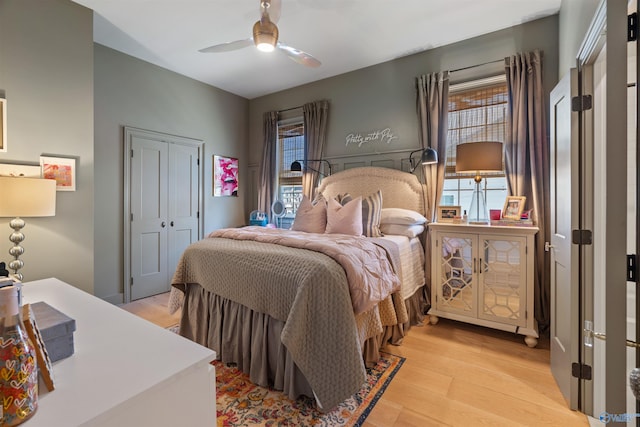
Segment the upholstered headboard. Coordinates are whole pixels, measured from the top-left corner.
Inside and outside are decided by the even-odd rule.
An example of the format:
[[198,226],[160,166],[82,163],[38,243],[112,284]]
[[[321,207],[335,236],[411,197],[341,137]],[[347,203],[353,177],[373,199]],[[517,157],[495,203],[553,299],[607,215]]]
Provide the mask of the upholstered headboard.
[[345,170],[324,178],[317,190],[318,194],[322,194],[325,199],[333,198],[339,194],[348,192],[354,197],[361,196],[366,197],[373,193],[382,190],[383,208],[400,208],[409,209],[425,215],[423,187],[415,175],[398,170],[379,167],[360,167]]

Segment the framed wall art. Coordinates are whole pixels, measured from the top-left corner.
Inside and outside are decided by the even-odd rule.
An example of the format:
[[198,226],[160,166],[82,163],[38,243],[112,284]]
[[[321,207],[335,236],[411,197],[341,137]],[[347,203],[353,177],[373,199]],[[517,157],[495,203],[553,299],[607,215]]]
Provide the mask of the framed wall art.
[[37,165],[13,164],[5,163],[0,163],[0,176],[24,177],[37,178],[41,178],[41,167]]
[[213,197],[230,196],[238,196],[238,159],[229,157],[214,155],[213,158]]
[[6,99],[0,97],[0,152],[7,152],[7,126]]
[[526,200],[526,196],[508,196],[505,201],[502,213],[502,218],[505,219],[516,220],[520,220],[523,212]]
[[42,178],[49,179],[55,179],[57,183],[56,187],[57,191],[76,191],[76,161],[72,158],[65,158],[41,156],[40,159],[40,164],[42,171]]
[[437,222],[454,222],[454,219],[461,216],[461,206],[453,206],[441,205],[443,206],[438,206],[437,211]]

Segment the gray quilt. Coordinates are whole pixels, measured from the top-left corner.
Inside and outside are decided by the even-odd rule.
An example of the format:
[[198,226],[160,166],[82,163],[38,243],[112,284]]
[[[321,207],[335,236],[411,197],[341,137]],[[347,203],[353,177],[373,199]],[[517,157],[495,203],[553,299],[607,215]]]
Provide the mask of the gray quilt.
[[[362,342],[382,331],[378,306],[355,317],[345,270],[329,256],[314,251],[261,242],[223,238],[206,238],[189,246],[182,255],[172,282],[179,290],[185,283],[197,283],[210,292],[285,322],[281,339],[314,391],[317,402],[321,408],[330,409],[360,389],[365,380],[365,370],[362,355]],[[390,295],[385,301],[392,306]]]

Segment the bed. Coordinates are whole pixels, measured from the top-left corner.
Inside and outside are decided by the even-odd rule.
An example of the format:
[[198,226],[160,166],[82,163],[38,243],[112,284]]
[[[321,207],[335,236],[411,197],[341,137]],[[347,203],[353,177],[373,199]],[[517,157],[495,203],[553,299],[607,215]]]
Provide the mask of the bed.
[[[251,227],[245,228],[216,230],[208,237],[191,245],[182,255],[172,282],[170,311],[182,308],[179,334],[215,350],[221,362],[235,364],[257,384],[281,390],[293,399],[301,395],[312,396],[321,410],[329,410],[360,389],[365,379],[365,367],[378,361],[380,348],[387,344],[400,344],[409,327],[423,320],[427,294],[424,284],[424,266],[423,233],[414,237],[388,235],[378,238],[365,238],[340,235],[325,236],[308,233]],[[350,169],[325,178],[316,192],[327,200],[348,194],[355,198],[381,191],[383,211],[400,210],[423,215],[423,188],[414,175],[387,168],[367,167]],[[352,281],[366,281],[366,299],[353,290]],[[362,270],[366,271],[356,279],[353,270]],[[346,258],[358,265],[354,267],[346,265]],[[374,263],[380,270],[368,271]],[[348,256],[343,256],[340,247],[344,248]]]

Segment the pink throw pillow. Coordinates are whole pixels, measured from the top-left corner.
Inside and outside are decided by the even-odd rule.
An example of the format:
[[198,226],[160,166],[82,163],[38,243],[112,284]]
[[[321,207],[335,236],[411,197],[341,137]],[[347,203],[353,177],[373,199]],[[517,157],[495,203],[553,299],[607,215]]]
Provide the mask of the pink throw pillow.
[[362,197],[357,197],[343,206],[337,201],[333,199],[329,200],[327,208],[327,223],[325,233],[336,234],[343,234],[361,236],[363,231],[362,220]]
[[323,199],[314,204],[309,200],[307,196],[304,196],[296,212],[296,216],[292,225],[291,230],[312,233],[324,233],[326,228],[327,216],[326,204]]

